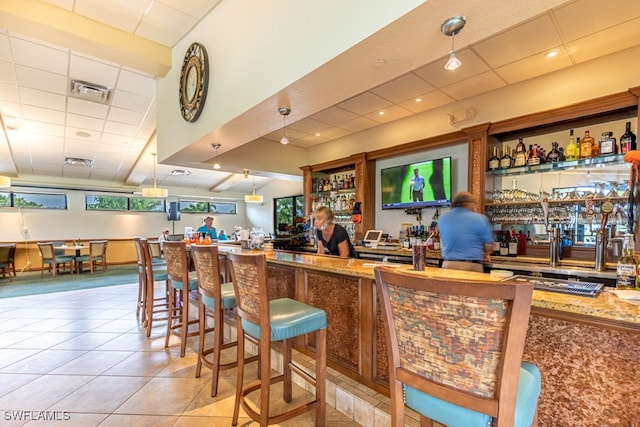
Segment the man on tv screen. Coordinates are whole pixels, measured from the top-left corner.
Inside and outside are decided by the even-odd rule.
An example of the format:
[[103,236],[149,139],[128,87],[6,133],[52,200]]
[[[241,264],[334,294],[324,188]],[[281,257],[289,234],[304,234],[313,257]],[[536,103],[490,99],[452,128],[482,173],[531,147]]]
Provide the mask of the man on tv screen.
[[423,201],[423,192],[425,185],[425,179],[419,173],[418,167],[413,170],[414,174],[410,182],[410,186],[411,198],[413,202]]

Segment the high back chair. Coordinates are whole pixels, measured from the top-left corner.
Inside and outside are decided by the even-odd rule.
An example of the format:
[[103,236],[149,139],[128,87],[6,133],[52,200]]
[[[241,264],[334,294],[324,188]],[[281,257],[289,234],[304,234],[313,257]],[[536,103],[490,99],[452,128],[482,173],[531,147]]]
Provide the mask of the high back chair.
[[64,269],[67,263],[72,274],[75,269],[75,256],[71,255],[56,255],[53,243],[51,242],[38,242],[37,244],[40,251],[42,262],[41,277],[43,277],[45,266],[45,264],[48,264],[48,270],[52,273],[53,277],[56,277],[59,268]]
[[96,266],[101,265],[102,267],[102,271],[105,272],[107,267],[106,260],[106,252],[108,241],[106,240],[99,240],[97,241],[89,241],[89,255],[76,256],[76,267],[78,272],[82,273],[82,266],[84,262],[88,262],[89,264],[91,274],[95,273]]
[[[221,350],[237,346],[237,341],[224,342],[224,314],[237,306],[232,282],[221,283],[220,261],[218,247],[209,245],[203,246],[191,245],[191,253],[196,269],[200,297],[199,306],[199,336],[198,359],[196,367],[196,378],[200,377],[203,364],[212,370],[211,396],[215,398],[217,394],[219,371],[235,368],[237,365],[237,361],[221,364]],[[213,332],[213,342],[210,348],[205,348],[205,340],[207,332]],[[257,360],[257,356],[245,358],[245,362]],[[207,319],[211,320],[213,327],[207,327]]]
[[166,264],[166,261],[163,256],[161,244],[159,241],[156,240],[152,241],[148,241],[148,245],[150,250],[151,256],[151,262],[155,265]]
[[0,244],[0,268],[2,271],[2,278],[6,277],[7,271],[9,275],[9,281],[12,282],[12,272],[14,277],[16,276],[15,269],[15,265],[14,261],[16,245],[15,243],[10,244]]
[[199,331],[189,331],[189,325],[199,324],[198,319],[190,319],[189,314],[190,296],[190,292],[198,289],[198,285],[196,273],[189,271],[189,259],[186,247],[186,242],[182,241],[164,241],[163,246],[170,289],[168,294],[169,298],[168,305],[170,309],[167,322],[167,330],[165,343],[165,347],[169,347],[169,339],[173,330],[178,330],[181,342],[180,351],[180,357],[184,357],[186,352],[186,341],[188,337],[194,336],[198,335]]
[[[251,418],[262,426],[282,422],[310,410],[316,410],[316,426],[324,426],[326,418],[325,407],[326,381],[326,332],[327,320],[325,311],[289,298],[270,300],[267,278],[267,266],[264,254],[250,254],[226,253],[236,297],[238,345],[236,397],[232,421],[232,425],[237,425],[240,405]],[[283,398],[285,402],[292,402],[292,375],[293,371],[315,388],[315,398],[275,415],[269,415],[270,385],[283,381]],[[305,372],[292,361],[292,340],[309,333],[315,333],[315,378]],[[257,340],[260,355],[259,370],[262,376],[261,380],[243,387],[244,365],[244,340],[247,335]],[[270,378],[271,343],[282,340],[283,373]],[[256,409],[249,402],[249,395],[259,389],[259,402]]]
[[387,340],[392,426],[404,427],[405,405],[421,414],[423,425],[433,425],[432,421],[449,426],[471,427],[476,426],[527,426],[536,425],[537,402],[541,386],[540,372],[536,366],[522,361],[532,296],[532,284],[437,279],[378,267],[374,271]]
[[[142,320],[145,331],[147,337],[150,337],[153,326],[154,320],[167,320],[169,311],[168,304],[169,299],[168,295],[169,289],[168,277],[166,269],[166,265],[154,265],[151,261],[150,249],[148,246],[148,240],[144,238],[134,238],[134,242],[136,246],[136,252],[139,259],[139,279],[141,283],[139,290],[139,301],[138,306],[141,307],[143,313]],[[155,285],[156,281],[163,281],[165,285],[163,290],[159,296],[156,296],[156,292]],[[165,317],[156,317],[163,313]]]

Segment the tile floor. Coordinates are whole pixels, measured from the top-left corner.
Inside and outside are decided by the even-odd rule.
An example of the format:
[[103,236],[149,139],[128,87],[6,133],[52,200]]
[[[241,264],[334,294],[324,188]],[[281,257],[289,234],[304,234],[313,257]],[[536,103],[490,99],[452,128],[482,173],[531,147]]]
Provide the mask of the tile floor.
[[[231,426],[236,369],[221,372],[218,397],[210,398],[210,371],[204,367],[202,378],[195,378],[197,340],[190,340],[185,358],[179,358],[179,342],[174,336],[168,349],[164,348],[164,322],[158,322],[151,337],[147,340],[134,312],[137,284],[23,297],[0,299],[3,308],[0,312],[0,426],[64,425],[73,426]],[[343,427],[363,425],[374,427],[390,426],[388,399],[329,369],[327,389],[327,426]],[[310,412],[280,425],[301,427],[314,425],[314,413]],[[239,426],[256,425],[242,411]],[[295,385],[294,398],[303,399],[309,394]],[[245,377],[256,378],[251,364]],[[408,418],[408,425],[419,425],[415,419]]]

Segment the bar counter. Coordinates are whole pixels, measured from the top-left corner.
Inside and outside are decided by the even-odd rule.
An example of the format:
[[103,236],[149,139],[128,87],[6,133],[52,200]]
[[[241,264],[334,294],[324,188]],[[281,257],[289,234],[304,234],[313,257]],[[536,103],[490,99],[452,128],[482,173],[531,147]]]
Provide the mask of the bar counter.
[[[543,382],[538,418],[539,426],[640,426],[640,407],[637,403],[640,387],[637,375],[640,370],[640,306],[619,299],[607,287],[595,298],[534,290],[530,324],[523,358],[534,363],[541,369]],[[381,393],[388,395],[388,364],[383,325],[377,301],[373,267],[384,263],[360,259],[341,259],[336,257],[280,251],[265,252],[269,268],[269,285],[276,297],[288,296],[324,309],[328,315],[327,359],[330,367]],[[388,264],[393,268],[424,276],[457,279],[491,280],[489,274],[466,272],[428,267],[422,272],[415,272],[408,264]],[[313,342],[296,342],[296,346],[302,353],[311,354],[314,348]],[[242,250],[229,247],[220,250]]]

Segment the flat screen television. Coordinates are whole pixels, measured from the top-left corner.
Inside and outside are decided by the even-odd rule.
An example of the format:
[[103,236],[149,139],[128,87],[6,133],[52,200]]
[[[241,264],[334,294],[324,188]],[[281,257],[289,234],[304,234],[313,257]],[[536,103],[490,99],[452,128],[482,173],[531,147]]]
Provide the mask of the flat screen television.
[[[449,206],[451,202],[451,157],[442,158],[385,168],[381,170],[381,195],[382,209],[401,209],[443,206]],[[414,180],[417,186],[413,188]]]

